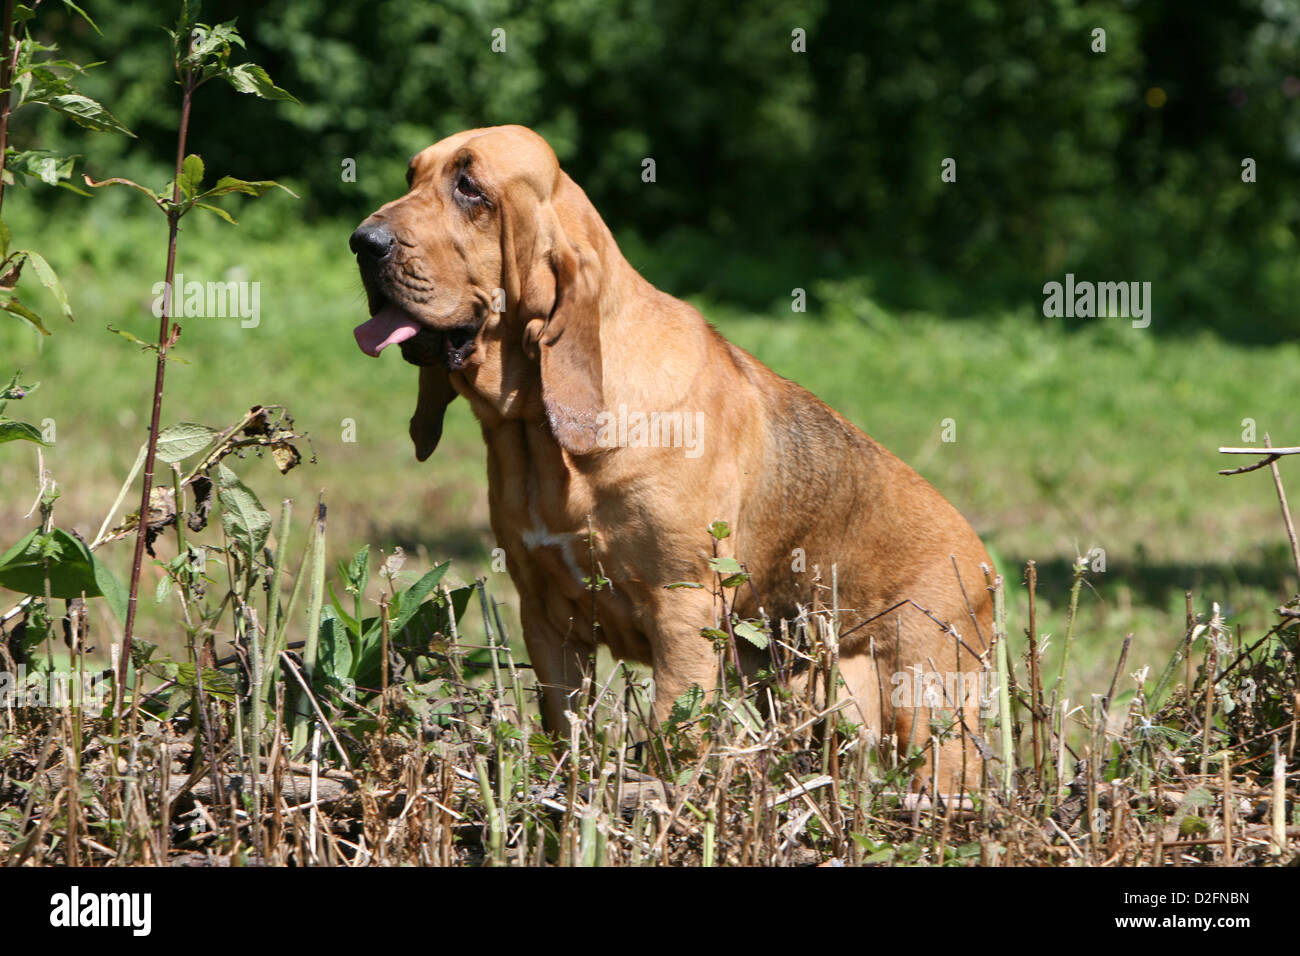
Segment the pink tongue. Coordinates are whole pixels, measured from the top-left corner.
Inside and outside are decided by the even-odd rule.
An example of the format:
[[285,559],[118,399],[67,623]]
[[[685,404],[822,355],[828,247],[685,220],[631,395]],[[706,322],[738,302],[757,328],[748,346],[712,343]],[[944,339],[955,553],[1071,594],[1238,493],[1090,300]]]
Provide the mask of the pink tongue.
[[354,328],[354,335],[361,350],[372,357],[378,357],[385,347],[409,340],[420,331],[421,326],[405,312],[390,303],[386,305],[368,321]]

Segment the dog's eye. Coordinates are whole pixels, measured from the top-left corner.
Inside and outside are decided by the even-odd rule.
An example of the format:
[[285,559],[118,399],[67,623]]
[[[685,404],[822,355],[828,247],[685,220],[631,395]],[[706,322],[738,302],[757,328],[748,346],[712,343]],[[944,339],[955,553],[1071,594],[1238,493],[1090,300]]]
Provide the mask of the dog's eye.
[[475,183],[466,176],[462,175],[458,180],[455,187],[456,197],[469,203],[474,204],[484,201],[485,197],[483,193]]

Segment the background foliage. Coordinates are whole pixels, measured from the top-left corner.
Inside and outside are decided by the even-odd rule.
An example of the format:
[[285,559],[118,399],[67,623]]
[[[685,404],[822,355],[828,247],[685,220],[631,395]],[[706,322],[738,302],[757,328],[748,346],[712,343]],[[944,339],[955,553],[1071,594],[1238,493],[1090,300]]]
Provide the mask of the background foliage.
[[[208,20],[238,18],[252,57],[304,102],[256,112],[232,110],[217,97],[198,103],[195,116],[210,166],[291,182],[306,198],[294,216],[360,218],[399,189],[407,156],[444,135],[470,126],[518,122],[541,130],[611,224],[694,251],[742,242],[755,255],[780,244],[782,265],[718,274],[713,256],[684,255],[675,292],[719,291],[757,306],[787,296],[795,269],[842,270],[865,252],[889,257],[912,279],[879,289],[893,304],[915,306],[934,296],[924,270],[937,269],[961,288],[949,296],[959,311],[1038,298],[1042,283],[1064,275],[1153,282],[1158,331],[1202,325],[1248,341],[1274,341],[1300,331],[1300,275],[1295,268],[1300,202],[1291,186],[1300,167],[1300,5],[1286,0],[1231,0],[1214,4],[933,0],[881,5],[817,0],[757,0],[737,6],[680,0],[561,0],[543,5],[472,0],[425,4],[394,0],[342,5],[322,0],[237,0],[204,7]],[[157,26],[175,15],[171,0],[145,0],[93,9],[104,34],[51,10],[41,23],[75,60],[108,60],[83,85],[142,137],[86,147],[91,175],[169,156],[172,94]],[[645,156],[657,160],[658,183],[647,189],[638,176]],[[958,183],[939,181],[944,156],[958,160]],[[339,177],[344,156],[358,160],[357,183]],[[1240,181],[1245,156],[1258,162],[1258,183]],[[807,31],[807,54],[790,52],[795,27]],[[1106,29],[1106,53],[1093,53],[1091,30]],[[504,28],[507,52],[492,52],[491,33]]]

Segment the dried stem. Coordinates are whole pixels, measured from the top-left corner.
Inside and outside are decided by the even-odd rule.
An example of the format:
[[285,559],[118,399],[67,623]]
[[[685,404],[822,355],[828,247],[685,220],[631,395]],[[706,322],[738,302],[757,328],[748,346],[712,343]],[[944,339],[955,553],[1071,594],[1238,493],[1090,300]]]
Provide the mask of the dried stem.
[[[1296,530],[1289,509],[1277,462],[1274,456],[1269,463],[1272,474],[1292,552],[1293,559],[1297,574],[1297,581],[1300,582],[1300,544],[1298,544]],[[1271,446],[1269,437],[1266,433],[1265,438],[1266,447]]]

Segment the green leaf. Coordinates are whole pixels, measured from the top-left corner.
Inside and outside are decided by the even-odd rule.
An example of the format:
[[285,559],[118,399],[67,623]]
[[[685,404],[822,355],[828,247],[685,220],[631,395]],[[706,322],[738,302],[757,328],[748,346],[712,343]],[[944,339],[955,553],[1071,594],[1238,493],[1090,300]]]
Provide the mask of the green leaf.
[[394,634],[404,629],[418,610],[423,601],[442,579],[450,565],[449,560],[433,568],[408,589],[401,594],[401,601],[399,613],[393,620],[391,629]]
[[36,601],[31,606],[33,613],[29,619],[25,634],[20,640],[19,644],[24,655],[30,660],[34,651],[47,638],[48,610],[42,601]]
[[492,725],[492,733],[494,740],[508,743],[522,740],[523,736],[522,731],[517,727],[504,721],[495,721]]
[[156,453],[157,458],[169,464],[179,462],[206,448],[220,432],[207,426],[194,423],[182,422],[165,427],[159,432]]
[[159,194],[131,180],[116,177],[96,182],[87,175],[83,175],[83,179],[87,185],[93,188],[100,188],[111,185],[121,185],[129,187],[146,195],[160,208],[164,208],[164,198]]
[[65,93],[42,100],[33,100],[33,102],[44,102],[52,108],[68,116],[80,126],[97,131],[118,132],[134,137],[133,133],[118,121],[101,104],[79,93]]
[[184,62],[196,66],[202,65],[207,58],[228,56],[232,44],[244,47],[244,42],[238,33],[233,20],[215,25],[207,25],[196,22],[188,33],[190,42]]
[[42,256],[35,252],[24,249],[17,254],[25,256],[31,264],[38,278],[45,287],[52,293],[59,304],[65,317],[71,320],[72,314],[68,297],[57,275]]
[[743,573],[743,569],[737,560],[732,557],[718,557],[714,558],[709,558],[708,562],[711,569],[720,574],[725,574],[729,575],[734,574]]
[[10,290],[0,290],[0,310],[8,312],[21,318],[32,325],[44,335],[50,335],[49,331],[44,326],[42,317],[35,313],[16,298]]
[[319,633],[317,674],[339,680],[354,677],[353,672],[354,659],[351,642],[344,623],[330,606],[326,605],[322,608]]
[[298,104],[299,102],[293,95],[274,85],[266,70],[255,64],[241,64],[227,70],[221,75],[237,92],[253,94],[264,99],[286,101]]
[[695,589],[703,589],[704,585],[700,583],[683,581],[684,582],[675,582],[664,586],[665,589],[680,589],[684,588]]
[[28,423],[4,419],[0,419],[0,443],[4,443],[17,440],[23,440],[33,442],[42,445],[48,444],[43,440],[41,430]]
[[70,180],[61,180],[56,183],[57,187],[74,193],[83,197],[90,197],[94,194],[82,188]]
[[47,534],[37,530],[29,533],[0,557],[0,586],[22,593],[41,596],[45,594],[46,566],[48,562],[50,596],[58,598],[96,597],[102,594],[92,555],[83,542],[63,530],[56,528]]
[[128,591],[103,562],[92,554],[90,555],[94,579],[99,590],[120,624],[125,624],[128,601]]
[[187,199],[197,195],[203,179],[205,170],[203,161],[199,155],[191,154],[184,159],[182,166],[182,173],[180,181],[182,193]]
[[274,188],[279,188],[293,196],[299,198],[291,189],[274,181],[247,181],[228,176],[224,176],[219,179],[214,187],[198,195],[195,200],[200,200],[233,193],[240,193],[259,197]]
[[767,649],[769,642],[768,634],[760,627],[749,621],[740,620],[733,622],[733,631],[737,637],[741,637],[760,650]]
[[721,540],[729,537],[731,532],[727,523],[723,521],[715,521],[710,525],[709,530],[710,534],[717,540]]
[[365,631],[355,644],[352,667],[353,677],[357,684],[363,687],[378,687],[382,676],[382,628],[378,618],[366,620],[363,624]]
[[218,497],[222,507],[222,522],[226,535],[248,546],[248,556],[251,560],[264,549],[271,527],[271,517],[264,509],[254,493],[228,468],[222,463],[218,463]]
[[212,212],[227,222],[233,225],[238,225],[237,221],[225,210],[217,206],[211,204],[196,202],[194,207]]
[[62,0],[65,7],[74,12],[93,28],[96,32],[102,35],[102,32],[93,19],[75,3],[70,0]]
[[[122,330],[110,325],[105,327],[111,332],[122,337],[134,344],[139,346],[143,350],[148,350],[156,353],[159,350],[157,344],[144,341],[128,331]],[[175,353],[174,351],[169,351],[166,356],[168,360],[179,362],[183,364],[190,364],[188,360]]]
[[65,155],[52,150],[43,149],[20,151],[10,149],[6,158],[5,165],[6,171],[12,170],[39,179],[49,185],[59,185],[62,180],[67,180],[72,174],[78,155]]
[[189,709],[193,695],[190,691],[182,687],[175,687],[166,697],[166,706],[161,715],[162,721],[170,720]]
[[672,706],[667,723],[673,728],[698,716],[702,708],[704,697],[704,690],[696,683],[678,697]]
[[731,588],[737,587],[749,580],[751,576],[750,574],[744,572],[735,574],[725,577],[721,582],[722,587]]
[[354,556],[349,566],[344,567],[344,573],[348,583],[348,590],[363,595],[369,580],[369,544],[362,547]]
[[163,661],[152,662],[153,657],[159,649],[158,645],[135,635],[133,637],[130,654],[131,662],[134,667],[142,670],[159,668]]
[[158,347],[156,344],[147,342],[139,338],[132,333],[109,325],[108,330],[139,346],[144,350],[158,351]]
[[532,733],[528,739],[528,746],[531,752],[535,755],[549,757],[554,754],[556,746],[556,742],[551,738],[545,734],[539,733]]
[[0,219],[0,258],[8,258],[9,250],[11,243],[11,234],[9,229],[4,222]]
[[35,103],[45,103],[51,96],[71,94],[75,91],[60,70],[66,70],[73,73],[80,72],[80,68],[69,61],[49,60],[34,63],[31,56],[42,51],[28,50],[29,40],[21,44],[25,55],[20,56],[14,81],[14,91],[18,97],[18,104]]
[[[204,693],[224,702],[234,702],[237,687],[230,675],[212,668],[205,668],[202,672],[202,689]],[[195,665],[189,661],[177,665],[176,683],[188,690],[196,690]]]
[[716,645],[724,645],[730,642],[730,636],[725,630],[710,626],[701,628],[701,635],[712,642]]
[[[421,603],[410,601],[415,613],[409,616],[404,613],[390,617],[390,640],[393,647],[418,654],[426,654],[429,640],[437,633],[449,634],[452,615],[461,620],[477,590],[476,586],[468,585],[450,590],[451,608],[446,607],[442,601],[428,600]],[[364,635],[359,644],[360,650],[353,666],[356,682],[362,687],[375,687],[379,685],[381,668],[382,633],[381,620],[377,617],[366,619],[360,624]],[[440,565],[426,578],[442,569]],[[405,623],[397,627],[402,619]],[[470,655],[472,661],[476,655]]]

